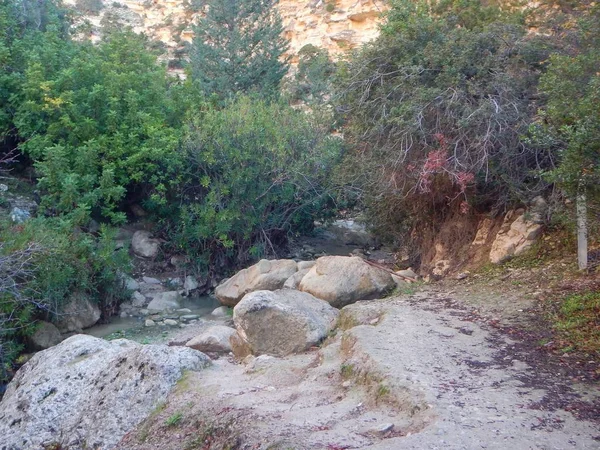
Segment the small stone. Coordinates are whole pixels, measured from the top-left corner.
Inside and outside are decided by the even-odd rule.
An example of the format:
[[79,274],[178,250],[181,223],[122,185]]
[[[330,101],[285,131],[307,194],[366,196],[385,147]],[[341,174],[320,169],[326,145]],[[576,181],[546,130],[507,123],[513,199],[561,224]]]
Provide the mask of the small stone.
[[161,284],[161,281],[155,278],[151,277],[144,276],[143,278],[142,278],[145,283],[152,284]]
[[187,314],[189,315],[184,315],[180,316],[180,319],[186,321],[194,320],[199,318],[199,315],[191,314]]
[[124,280],[125,285],[126,289],[133,291],[137,291],[139,288],[140,287],[138,282],[134,279],[130,277],[125,277]]
[[146,316],[150,314],[148,310],[146,309],[141,309],[139,312],[141,315]]
[[396,271],[395,273],[400,276],[402,277],[406,277],[414,279],[418,279],[418,274],[416,274],[413,270],[409,268],[410,269]]
[[179,323],[175,320],[171,319],[165,319],[164,321],[165,325],[172,326],[177,326],[178,324]]
[[394,424],[390,423],[385,423],[376,426],[370,429],[369,432],[370,434],[379,436],[383,436],[392,431],[394,427]]
[[124,311],[120,313],[120,318],[126,318],[128,317],[128,313],[125,311]]
[[145,322],[145,326],[148,327],[153,327],[157,324],[152,320],[150,319],[146,319]]
[[176,267],[182,266],[189,262],[189,258],[187,256],[183,255],[175,255],[171,257],[170,261],[171,265],[175,266]]
[[170,286],[175,287],[179,287],[183,286],[183,283],[181,279],[179,278],[169,278],[167,281]]
[[191,313],[192,311],[188,308],[182,308],[175,310],[180,313],[187,314]]
[[344,388],[348,388],[352,386],[350,385],[353,384],[349,381],[345,381],[342,383],[342,387]]
[[470,273],[468,272],[463,272],[461,273],[460,273],[456,276],[456,280],[463,280],[469,277]]

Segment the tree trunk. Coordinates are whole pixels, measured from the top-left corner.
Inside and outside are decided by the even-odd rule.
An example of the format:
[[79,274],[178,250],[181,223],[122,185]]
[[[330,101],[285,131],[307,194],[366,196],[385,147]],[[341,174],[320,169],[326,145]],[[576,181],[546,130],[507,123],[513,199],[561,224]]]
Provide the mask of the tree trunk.
[[584,186],[580,186],[576,201],[577,229],[578,257],[578,262],[579,270],[587,270],[588,266],[588,244],[587,213],[586,195]]

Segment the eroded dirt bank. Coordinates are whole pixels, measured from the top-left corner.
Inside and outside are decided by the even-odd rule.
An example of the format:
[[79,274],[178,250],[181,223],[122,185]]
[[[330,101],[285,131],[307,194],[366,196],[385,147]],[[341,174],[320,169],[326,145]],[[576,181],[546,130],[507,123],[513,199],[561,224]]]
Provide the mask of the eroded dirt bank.
[[[223,357],[206,371],[187,374],[170,396],[166,404],[160,407],[141,425],[122,440],[119,449],[344,449],[357,448],[382,449],[569,449],[596,449],[600,444],[600,434],[596,411],[599,394],[597,385],[579,385],[575,391],[563,377],[535,364],[535,358],[527,358],[527,347],[475,313],[456,293],[430,290],[414,294],[354,304],[344,309],[339,330],[319,348],[304,354],[285,358],[249,357],[242,365]],[[584,413],[577,416],[567,410]]]

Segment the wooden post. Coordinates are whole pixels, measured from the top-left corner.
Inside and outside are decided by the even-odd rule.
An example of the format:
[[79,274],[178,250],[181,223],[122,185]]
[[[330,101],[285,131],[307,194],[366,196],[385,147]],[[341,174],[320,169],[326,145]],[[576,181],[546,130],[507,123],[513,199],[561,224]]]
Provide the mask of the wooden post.
[[587,215],[587,201],[585,189],[585,184],[580,180],[579,190],[576,201],[577,231],[578,257],[578,262],[579,270],[587,270],[588,266],[588,238]]

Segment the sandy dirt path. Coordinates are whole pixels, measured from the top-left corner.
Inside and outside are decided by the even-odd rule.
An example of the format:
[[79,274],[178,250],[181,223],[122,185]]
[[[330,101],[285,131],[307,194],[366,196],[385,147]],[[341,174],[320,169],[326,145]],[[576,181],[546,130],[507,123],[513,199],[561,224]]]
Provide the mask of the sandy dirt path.
[[597,385],[579,385],[575,390],[564,377],[531,363],[528,347],[485,320],[456,294],[433,289],[411,295],[354,304],[344,310],[340,330],[319,348],[302,355],[279,358],[262,356],[237,363],[229,358],[221,358],[207,371],[186,374],[165,405],[121,441],[120,449],[365,449],[600,449],[600,417],[594,417],[592,402],[586,414],[578,416],[566,410],[586,411],[584,406],[600,397]]

